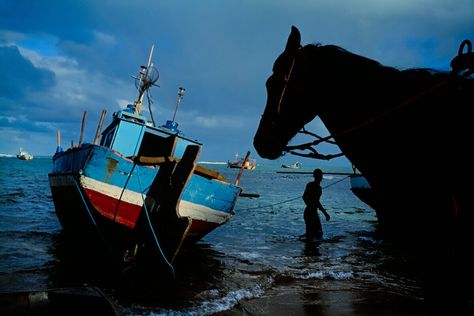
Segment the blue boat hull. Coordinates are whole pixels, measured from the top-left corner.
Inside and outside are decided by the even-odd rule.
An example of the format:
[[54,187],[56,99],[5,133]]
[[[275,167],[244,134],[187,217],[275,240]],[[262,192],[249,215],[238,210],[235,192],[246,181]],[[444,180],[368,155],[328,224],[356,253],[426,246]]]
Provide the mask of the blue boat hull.
[[[172,215],[165,217],[155,214],[164,213],[163,209],[152,211],[153,204],[145,201],[164,199],[150,196],[149,191],[163,167],[158,165],[145,166],[106,147],[88,144],[56,155],[53,159],[53,171],[49,175],[49,179],[57,215],[65,231],[77,236],[92,236],[104,239],[121,255],[132,252],[144,237],[143,231],[150,230],[146,223],[151,222],[151,231],[156,230],[161,234],[157,237],[161,243],[174,245],[167,255],[173,260],[182,244],[197,241],[214,229],[228,221],[232,216],[237,199],[241,189],[225,181],[200,174],[199,170],[194,169],[176,199],[176,208],[166,211]],[[171,242],[163,239],[169,238],[168,225],[170,230],[179,230],[181,235],[172,237],[180,240]]]

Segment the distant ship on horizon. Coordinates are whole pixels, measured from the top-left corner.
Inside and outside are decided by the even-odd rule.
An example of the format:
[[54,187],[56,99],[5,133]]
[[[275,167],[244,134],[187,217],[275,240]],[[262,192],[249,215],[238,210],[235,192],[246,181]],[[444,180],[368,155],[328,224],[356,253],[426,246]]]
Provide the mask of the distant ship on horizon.
[[229,160],[226,165],[230,168],[243,168],[249,170],[255,170],[256,168],[257,162],[256,164],[256,159],[249,159],[248,157],[244,158],[238,156],[240,155],[237,153],[234,160],[232,161]]
[[20,147],[20,151],[19,152],[16,156],[18,159],[23,160],[31,160],[33,159],[33,155],[32,155],[25,151]]

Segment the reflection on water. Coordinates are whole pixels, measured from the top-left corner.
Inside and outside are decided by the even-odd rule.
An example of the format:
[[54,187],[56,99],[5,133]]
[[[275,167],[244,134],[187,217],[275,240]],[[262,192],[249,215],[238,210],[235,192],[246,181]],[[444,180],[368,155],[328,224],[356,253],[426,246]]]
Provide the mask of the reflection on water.
[[319,247],[319,243],[317,242],[305,242],[304,245],[303,255],[305,256],[312,257],[318,257],[320,256]]

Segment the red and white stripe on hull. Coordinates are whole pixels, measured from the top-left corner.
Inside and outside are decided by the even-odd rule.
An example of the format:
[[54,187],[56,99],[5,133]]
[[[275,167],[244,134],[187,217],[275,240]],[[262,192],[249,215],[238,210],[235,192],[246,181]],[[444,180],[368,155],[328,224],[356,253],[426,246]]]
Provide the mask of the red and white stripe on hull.
[[[85,176],[80,176],[80,182],[93,206],[102,215],[112,220],[131,228],[135,226],[137,220],[143,205],[143,200],[145,199],[145,195],[134,191],[120,188]],[[203,235],[229,220],[231,214],[213,209],[205,206],[188,201],[180,200],[178,208],[180,217],[188,217],[192,220],[192,224],[189,234],[194,235]]]
[[135,192],[130,190],[124,190],[112,185],[84,176],[80,176],[80,184],[94,208],[97,212],[111,220],[133,229],[142,209],[143,201],[141,194]]

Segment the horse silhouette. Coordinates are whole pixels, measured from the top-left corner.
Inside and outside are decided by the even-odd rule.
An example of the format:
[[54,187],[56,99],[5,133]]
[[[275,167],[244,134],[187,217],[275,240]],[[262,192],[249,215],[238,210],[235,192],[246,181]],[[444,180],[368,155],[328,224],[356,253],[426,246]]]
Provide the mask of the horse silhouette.
[[[455,289],[472,289],[473,274],[466,266],[471,263],[474,237],[473,181],[472,154],[472,121],[471,110],[474,94],[474,80],[469,77],[472,73],[472,55],[470,41],[462,43],[451,73],[422,68],[401,70],[383,65],[376,61],[353,53],[334,45],[300,45],[301,36],[297,28],[293,26],[284,51],[275,61],[272,74],[266,82],[267,103],[254,138],[254,146],[260,156],[269,159],[276,159],[292,149],[287,143],[308,123],[318,115],[342,152],[367,179],[380,203],[377,212],[380,229],[396,240],[401,240],[415,252],[423,253],[422,269],[426,269],[427,280],[440,282],[433,292],[445,287],[441,292],[455,299],[461,295]],[[455,285],[461,278],[455,271],[468,272],[470,284]],[[442,266],[443,271],[451,269],[443,281],[434,277]],[[469,49],[464,54],[464,46]]]

